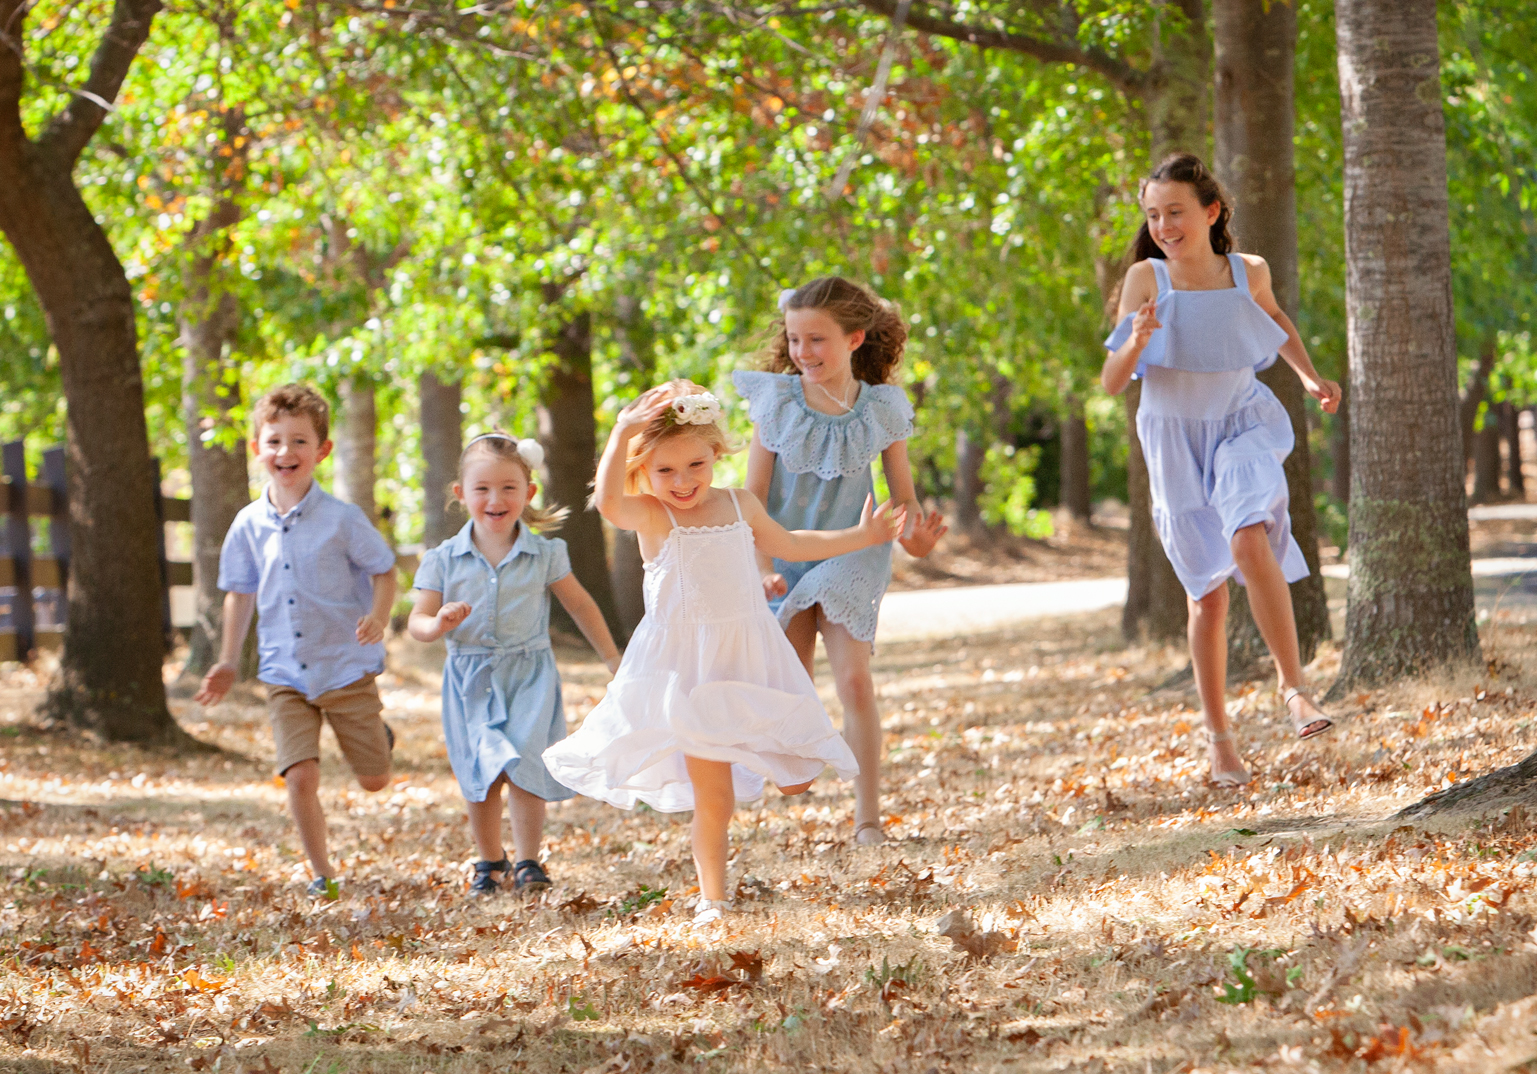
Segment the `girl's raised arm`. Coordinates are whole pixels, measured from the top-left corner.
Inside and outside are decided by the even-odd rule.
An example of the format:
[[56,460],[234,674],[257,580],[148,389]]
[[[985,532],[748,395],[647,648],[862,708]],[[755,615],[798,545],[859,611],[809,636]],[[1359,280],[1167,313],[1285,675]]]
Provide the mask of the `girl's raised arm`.
[[1162,327],[1156,316],[1157,284],[1153,268],[1146,260],[1130,266],[1123,281],[1117,315],[1118,324],[1129,314],[1134,314],[1132,334],[1122,346],[1108,355],[1102,369],[1101,383],[1109,394],[1115,395],[1125,390],[1136,370],[1142,352],[1145,348],[1153,331]]
[[787,530],[774,520],[756,497],[749,493],[739,497],[743,516],[752,530],[756,547],[763,553],[788,561],[806,561],[826,559],[895,539],[902,531],[906,517],[905,508],[894,510],[890,500],[874,508],[867,497],[858,526],[840,530]]
[[670,405],[661,388],[652,388],[620,412],[598,465],[594,485],[593,504],[604,518],[618,528],[633,531],[651,531],[668,528],[668,524],[660,519],[661,512],[652,497],[630,495],[625,493],[625,476],[628,443],[634,435]]

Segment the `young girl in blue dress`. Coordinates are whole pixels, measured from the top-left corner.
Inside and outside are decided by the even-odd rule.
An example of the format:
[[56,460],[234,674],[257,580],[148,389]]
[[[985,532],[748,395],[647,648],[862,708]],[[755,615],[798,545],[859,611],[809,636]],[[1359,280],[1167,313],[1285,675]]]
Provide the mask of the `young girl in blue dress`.
[[1294,326],[1273,295],[1269,267],[1260,256],[1236,253],[1227,227],[1231,212],[1223,191],[1199,159],[1186,153],[1168,157],[1140,187],[1145,217],[1122,290],[1116,329],[1108,339],[1102,382],[1109,393],[1120,394],[1135,375],[1144,379],[1136,426],[1149,469],[1154,527],[1187,594],[1192,661],[1209,741],[1212,780],[1223,785],[1241,785],[1250,779],[1236,748],[1225,712],[1227,577],[1246,585],[1253,618],[1276,663],[1284,704],[1299,738],[1310,738],[1333,726],[1305,690],[1289,584],[1308,575],[1308,567],[1290,528],[1284,460],[1295,444],[1289,417],[1272,392],[1254,376],[1281,356],[1296,371],[1304,388],[1330,414],[1339,406],[1340,388],[1317,373]]
[[[442,693],[442,718],[449,759],[467,805],[471,833],[480,856],[471,890],[476,894],[495,893],[510,874],[516,890],[537,891],[551,882],[538,859],[547,802],[571,798],[572,792],[551,777],[542,760],[543,750],[566,735],[561,690],[548,632],[549,594],[557,597],[611,671],[618,667],[619,653],[597,605],[571,571],[565,542],[533,531],[557,528],[567,510],[534,507],[534,471],[544,461],[541,445],[497,432],[474,438],[464,450],[452,492],[471,518],[456,536],[425,553],[415,578],[416,602],[407,624],[410,635],[424,643],[447,637]],[[508,788],[516,863],[504,854],[501,824],[502,787]]]
[[[907,524],[899,540],[911,556],[926,556],[946,529],[938,512],[925,513],[916,495],[905,441],[913,432],[913,409],[901,386],[891,383],[904,351],[908,331],[898,308],[842,277],[822,277],[780,295],[781,321],[770,349],[767,372],[735,372],[733,382],[748,405],[755,428],[749,455],[746,487],[782,526],[809,529],[836,529],[856,524],[862,503],[873,492],[872,462],[880,457],[892,503],[906,509]],[[813,562],[793,563],[759,554],[766,596],[810,675],[817,634],[821,633],[844,714],[844,735],[858,761],[854,838],[863,845],[884,842],[879,800],[880,718],[870,667],[879,606],[891,574],[891,545],[882,545]]]
[[641,801],[660,811],[693,810],[691,837],[701,892],[695,923],[709,923],[730,906],[726,886],[729,824],[736,801],[757,799],[770,780],[788,795],[803,792],[826,765],[845,778],[855,773],[855,759],[828,719],[810,679],[763,601],[754,548],[792,560],[819,559],[890,541],[903,525],[902,511],[863,503],[855,526],[836,532],[786,532],[747,491],[713,487],[714,465],[730,448],[720,424],[720,401],[689,381],[676,380],[647,392],[620,413],[598,467],[593,501],[608,522],[636,533],[645,566],[645,612],[606,696],[576,732],[544,753],[551,772],[563,783],[589,796],[629,809]]

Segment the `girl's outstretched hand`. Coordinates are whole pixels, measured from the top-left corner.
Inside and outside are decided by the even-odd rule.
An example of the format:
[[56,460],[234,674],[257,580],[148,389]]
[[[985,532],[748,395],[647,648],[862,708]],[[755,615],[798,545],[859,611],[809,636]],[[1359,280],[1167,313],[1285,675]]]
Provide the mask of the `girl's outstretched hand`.
[[944,523],[943,516],[936,510],[925,514],[920,510],[913,518],[912,528],[900,538],[900,544],[907,553],[916,558],[921,558],[929,554],[943,535],[948,531],[948,526]]
[[785,596],[788,592],[788,584],[783,575],[777,572],[765,574],[762,578],[762,584],[766,600],[771,601]]
[[1145,347],[1154,331],[1163,327],[1157,316],[1156,309],[1156,299],[1151,299],[1140,307],[1134,316],[1132,328],[1132,336],[1139,348]]
[[1321,378],[1310,378],[1304,377],[1301,382],[1309,395],[1318,400],[1325,413],[1332,414],[1336,412],[1343,396],[1338,382]]
[[907,514],[905,506],[893,509],[892,501],[888,500],[872,510],[873,497],[868,495],[861,511],[860,521],[857,528],[866,534],[870,545],[887,542],[899,538],[905,526]]
[[455,601],[442,606],[436,616],[442,634],[445,634],[459,626],[469,615],[472,609],[471,605],[465,602]]

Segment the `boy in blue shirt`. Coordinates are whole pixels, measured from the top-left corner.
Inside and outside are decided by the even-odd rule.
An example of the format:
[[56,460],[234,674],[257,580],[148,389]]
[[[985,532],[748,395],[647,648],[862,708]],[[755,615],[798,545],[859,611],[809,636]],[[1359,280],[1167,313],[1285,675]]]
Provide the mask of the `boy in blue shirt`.
[[329,407],[317,391],[292,383],[269,392],[254,406],[252,450],[270,477],[262,496],[242,510],[231,525],[221,550],[219,588],[226,591],[220,661],[208,671],[194,700],[205,705],[217,704],[234,684],[239,656],[254,611],[258,611],[259,678],[268,688],[268,710],[276,745],[277,770],[285,782],[291,811],[314,876],[308,890],[310,896],[336,898],[335,875],[327,854],[325,818],[319,800],[319,741],[322,722],[329,722],[343,753],[364,790],[379,791],[390,782],[393,735],[381,718],[382,704],[374,679],[383,669],[383,639],[396,592],[394,553],[360,508],[329,496],[313,479],[314,469],[330,454]]

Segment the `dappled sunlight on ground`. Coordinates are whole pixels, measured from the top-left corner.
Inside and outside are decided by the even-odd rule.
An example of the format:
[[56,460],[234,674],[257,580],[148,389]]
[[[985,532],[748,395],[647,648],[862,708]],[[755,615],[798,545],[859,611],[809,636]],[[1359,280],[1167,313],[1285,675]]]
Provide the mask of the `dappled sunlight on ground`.
[[[182,725],[221,753],[178,757],[95,743],[29,723],[41,686],[15,670],[0,693],[0,862],[10,882],[0,924],[0,1063],[15,1070],[446,1071],[846,1070],[850,1071],[1356,1069],[1478,1070],[1537,1051],[1537,947],[1532,894],[1537,828],[1521,810],[1411,825],[1388,818],[1429,791],[1515,761],[1537,748],[1537,681],[1527,675],[1537,632],[1504,623],[1489,674],[1357,695],[1331,708],[1341,725],[1325,739],[1295,742],[1270,682],[1235,689],[1230,705],[1255,781],[1239,792],[1208,787],[1194,696],[1164,684],[1186,659],[1179,648],[1121,646],[1113,612],[1029,624],[982,640],[882,644],[875,657],[887,728],[887,845],[853,847],[850,788],[825,779],[803,798],[770,797],[737,813],[732,874],[741,911],[700,932],[693,929],[687,817],[623,812],[582,800],[551,808],[547,849],[555,888],[537,898],[466,896],[471,843],[440,739],[432,649],[397,641],[382,688],[398,740],[396,781],[379,795],[357,790],[327,735],[323,798],[344,880],[340,901],[312,903],[255,691],[211,711],[173,701]],[[608,674],[578,649],[559,651],[573,724],[600,698]],[[1310,673],[1327,683],[1339,661],[1327,646]]]

